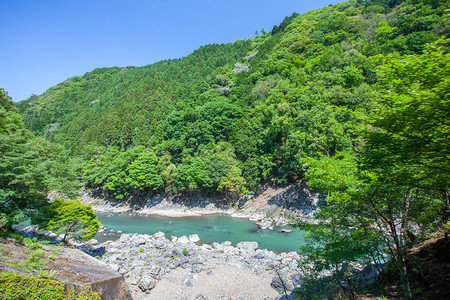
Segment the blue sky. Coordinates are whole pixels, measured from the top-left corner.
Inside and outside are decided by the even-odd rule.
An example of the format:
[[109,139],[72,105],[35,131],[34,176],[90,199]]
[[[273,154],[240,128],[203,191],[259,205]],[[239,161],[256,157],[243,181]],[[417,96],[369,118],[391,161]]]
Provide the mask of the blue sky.
[[301,13],[343,1],[339,0],[294,1],[288,0],[211,1],[197,0],[186,1],[172,0],[80,0],[76,1],[40,0],[0,0],[0,36],[1,40],[0,53],[0,87],[5,89],[14,101],[26,99],[32,94],[41,94],[47,89],[72,76],[81,75],[98,67],[127,66],[142,66],[166,59],[183,57],[203,45],[215,43],[226,43],[248,38],[263,27],[268,31],[294,12]]

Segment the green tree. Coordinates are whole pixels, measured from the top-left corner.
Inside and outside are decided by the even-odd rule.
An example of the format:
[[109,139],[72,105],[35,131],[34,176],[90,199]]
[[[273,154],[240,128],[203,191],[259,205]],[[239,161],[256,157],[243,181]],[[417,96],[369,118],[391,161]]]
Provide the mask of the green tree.
[[13,105],[13,103],[11,99],[4,90],[0,88],[0,134],[12,134],[19,130],[24,130],[24,125],[21,117],[18,113],[17,109]]
[[[334,158],[325,156],[320,159],[309,159],[306,179],[309,186],[318,188],[329,193],[325,203],[321,205],[321,210],[316,217],[320,225],[344,233],[344,237],[353,235],[353,232],[364,232],[365,234],[353,236],[360,238],[352,243],[357,244],[367,244],[364,238],[368,235],[375,237],[376,244],[380,248],[368,247],[372,253],[359,252],[360,257],[354,255],[350,247],[348,249],[342,248],[341,257],[354,261],[370,254],[375,255],[374,249],[386,250],[393,264],[397,270],[404,290],[404,298],[411,298],[411,290],[409,284],[407,265],[407,246],[416,240],[409,235],[418,227],[426,237],[431,231],[436,230],[436,218],[440,218],[446,206],[442,200],[443,194],[414,187],[407,184],[394,181],[389,177],[389,173],[379,174],[370,169],[365,169],[358,166],[363,158],[346,153],[341,153]],[[325,240],[320,242],[326,245],[336,240]],[[317,234],[312,241],[317,242]]]
[[227,195],[232,198],[238,198],[239,196],[248,192],[246,188],[246,180],[242,177],[242,173],[241,169],[236,166],[232,166],[229,171],[221,180],[217,189],[219,191],[223,191]]
[[143,151],[135,160],[130,163],[127,167],[128,176],[126,180],[128,189],[138,189],[149,188],[155,190],[162,187],[164,183],[162,178],[158,171],[157,165],[158,159],[155,153],[150,151]]
[[197,191],[202,188],[207,189],[212,187],[213,183],[212,179],[208,175],[206,169],[206,165],[204,161],[199,157],[193,157],[189,162],[189,164],[181,165],[173,175],[174,180],[175,184],[175,192],[190,191]]
[[63,233],[63,242],[66,243],[69,237],[80,238],[86,240],[92,239],[98,231],[100,224],[95,213],[90,206],[83,205],[78,200],[67,200],[56,198],[54,202],[44,207],[41,214],[37,215],[32,218],[32,222],[47,230],[53,231],[58,234]]
[[8,228],[22,221],[46,204],[46,191],[44,172],[40,165],[40,153],[34,149],[28,139],[27,132],[20,131],[12,135],[0,134],[0,226]]
[[383,167],[380,172],[388,166],[404,166],[400,168],[392,169],[390,176],[399,181],[407,181],[412,185],[417,185],[434,189],[448,190],[450,179],[450,113],[450,99],[449,95],[450,85],[450,38],[436,42],[427,47],[423,54],[406,56],[392,55],[386,57],[383,64],[378,73],[381,80],[385,83],[386,87],[378,93],[373,103],[373,109],[376,113],[365,119],[372,129],[367,132],[367,139],[370,145],[366,159],[367,166],[376,169],[378,165]]
[[[385,249],[398,272],[401,281],[405,299],[411,299],[412,295],[408,277],[407,260],[407,247],[416,240],[413,232],[427,236],[447,221],[449,171],[448,116],[448,56],[441,48],[449,42],[442,41],[428,47],[422,55],[413,57],[388,57],[380,72],[381,78],[388,80],[389,90],[385,93],[379,94],[373,104],[374,114],[364,118],[367,123],[367,144],[361,152],[353,154],[349,153],[339,153],[335,157],[323,156],[318,159],[309,159],[306,177],[308,185],[330,193],[316,217],[320,226],[342,233],[344,238],[337,238],[340,243],[348,237],[353,237],[351,245],[368,244],[373,254],[380,249]],[[353,257],[353,247],[344,247],[338,256],[332,251],[335,238],[330,239],[326,234],[314,232],[312,241],[322,246],[314,247],[305,247],[306,253],[313,254],[317,263],[323,259],[331,263],[342,263],[346,260],[354,261],[368,254],[364,251]],[[372,243],[366,244],[368,235],[375,238]],[[363,232],[363,235],[353,235],[354,232]]]
[[23,123],[20,116],[12,105],[12,101],[1,88],[0,93],[0,191],[0,227],[11,228],[12,225],[19,223],[34,213],[46,203],[44,177],[44,172],[40,165],[41,159],[39,149],[35,147],[31,141],[31,134],[23,128]]

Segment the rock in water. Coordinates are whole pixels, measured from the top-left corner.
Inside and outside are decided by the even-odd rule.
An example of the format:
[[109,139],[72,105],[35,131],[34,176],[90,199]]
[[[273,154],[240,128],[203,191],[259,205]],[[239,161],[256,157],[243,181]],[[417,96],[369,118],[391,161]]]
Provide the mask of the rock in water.
[[280,232],[283,233],[290,233],[294,231],[294,229],[281,229]]

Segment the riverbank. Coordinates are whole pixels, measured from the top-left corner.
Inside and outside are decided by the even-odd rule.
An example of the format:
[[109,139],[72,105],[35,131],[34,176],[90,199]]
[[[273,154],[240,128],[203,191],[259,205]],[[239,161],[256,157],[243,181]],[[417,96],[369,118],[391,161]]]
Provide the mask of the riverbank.
[[222,299],[222,297],[240,299],[274,299],[281,293],[289,292],[300,286],[300,272],[299,263],[302,259],[299,254],[294,252],[284,253],[277,253],[263,249],[258,249],[257,242],[242,242],[233,247],[230,242],[207,244],[202,244],[196,235],[167,239],[163,233],[159,232],[152,235],[132,234],[122,234],[119,240],[106,242],[97,246],[84,245],[84,250],[107,264],[114,270],[123,275],[128,283],[134,299]]
[[[285,252],[277,253],[264,249],[259,249],[257,242],[241,242],[233,246],[229,242],[206,244],[198,240],[198,235],[166,238],[163,232],[152,234],[122,234],[117,241],[108,241],[97,246],[85,245],[85,251],[94,255],[124,276],[135,299],[276,299],[280,294],[289,293],[300,286],[300,265],[302,259],[297,252]],[[81,201],[92,206],[95,211],[109,213],[123,213],[145,215],[156,215],[168,217],[188,217],[218,214],[225,214],[237,218],[244,218],[256,222],[260,229],[272,229],[287,225],[300,220],[313,223],[313,217],[318,208],[318,203],[324,196],[309,190],[304,182],[298,185],[270,186],[258,195],[248,195],[231,202],[222,198],[199,196],[182,197],[164,194],[152,195],[148,197],[132,198],[123,201],[94,197],[89,193],[82,194]]]
[[297,185],[277,186],[270,186],[258,195],[246,195],[235,201],[226,200],[218,196],[196,196],[184,197],[166,194],[157,194],[146,197],[130,198],[125,201],[96,197],[86,192],[81,195],[80,199],[83,203],[91,205],[95,211],[110,213],[129,213],[147,215],[156,215],[170,217],[185,217],[215,214],[227,214],[236,218],[245,218],[257,223],[261,229],[271,229],[287,225],[295,221],[314,222],[313,216],[319,201],[325,197],[319,193],[308,189],[305,182]]

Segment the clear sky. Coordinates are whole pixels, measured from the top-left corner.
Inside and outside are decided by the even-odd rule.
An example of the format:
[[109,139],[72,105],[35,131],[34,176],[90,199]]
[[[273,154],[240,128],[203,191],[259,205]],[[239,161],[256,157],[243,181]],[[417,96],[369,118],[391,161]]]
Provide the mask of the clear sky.
[[193,0],[189,1],[173,0],[82,0],[72,1],[50,0],[0,0],[0,87],[5,89],[14,101],[26,99],[32,94],[41,94],[47,89],[72,76],[81,75],[98,67],[127,66],[142,66],[166,59],[183,57],[203,45],[215,43],[225,43],[254,36],[255,32],[263,27],[268,31],[281,23],[285,16],[290,16],[294,11],[300,14],[311,10],[340,2],[343,0],[238,0],[219,1]]

